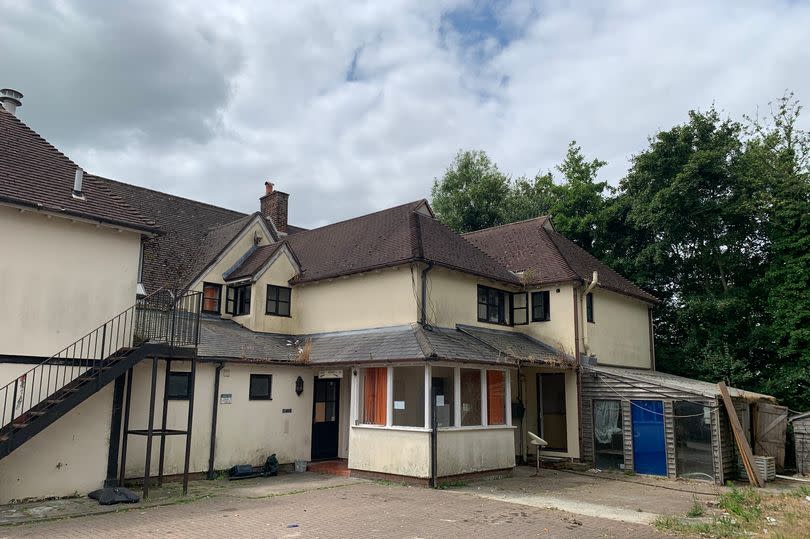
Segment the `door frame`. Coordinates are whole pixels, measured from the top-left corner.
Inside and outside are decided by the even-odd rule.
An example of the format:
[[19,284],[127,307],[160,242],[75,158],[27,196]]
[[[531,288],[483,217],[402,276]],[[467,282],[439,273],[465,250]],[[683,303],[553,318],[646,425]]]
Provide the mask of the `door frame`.
[[[311,429],[311,460],[329,460],[338,458],[340,454],[340,405],[341,397],[340,393],[341,389],[341,378],[327,378],[321,379],[316,375],[313,380],[313,386],[312,417],[310,425]],[[334,381],[337,385],[335,392],[335,422],[336,427],[335,432],[335,452],[334,456],[314,458],[316,444],[315,425],[315,419],[316,409],[315,405],[317,397],[317,393],[316,386],[319,381]]]
[[542,402],[543,393],[542,389],[541,376],[554,375],[558,375],[562,377],[563,400],[564,399],[563,409],[565,413],[565,426],[566,446],[563,448],[548,446],[542,450],[548,452],[568,453],[568,418],[566,376],[566,372],[537,372],[535,377],[536,389],[537,422],[538,434],[541,438],[546,439],[544,435],[545,424],[544,423],[544,412]]

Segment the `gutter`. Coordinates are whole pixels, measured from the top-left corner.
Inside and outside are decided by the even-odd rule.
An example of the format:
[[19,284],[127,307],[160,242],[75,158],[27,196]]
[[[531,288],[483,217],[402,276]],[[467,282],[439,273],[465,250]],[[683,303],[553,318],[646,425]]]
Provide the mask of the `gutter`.
[[10,205],[38,211],[57,216],[63,217],[67,216],[82,219],[94,223],[110,225],[115,227],[128,229],[137,232],[155,235],[160,235],[164,232],[157,226],[142,225],[109,218],[105,218],[80,211],[48,206],[4,195],[0,195],[0,203],[6,203]]
[[224,367],[224,362],[220,361],[215,370],[214,389],[212,409],[212,418],[209,455],[209,459],[207,477],[210,480],[215,479],[214,463],[216,438],[219,392],[220,375],[221,371]]

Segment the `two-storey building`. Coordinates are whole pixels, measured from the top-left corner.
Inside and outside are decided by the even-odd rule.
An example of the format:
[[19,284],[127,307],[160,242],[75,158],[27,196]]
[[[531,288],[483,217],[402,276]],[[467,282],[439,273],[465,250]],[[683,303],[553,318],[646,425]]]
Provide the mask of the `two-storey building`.
[[267,182],[255,213],[247,214],[96,176],[78,173],[79,168],[10,113],[0,110],[0,275],[11,298],[0,320],[0,412],[0,502],[38,496],[60,496],[150,475],[217,472],[236,464],[261,465],[271,453],[282,463],[342,458],[351,474],[429,482],[468,474],[505,473],[536,452],[527,433],[536,433],[547,441],[544,457],[594,461],[599,465],[673,476],[700,473],[721,481],[733,472],[729,430],[711,385],[656,372],[651,311],[657,300],[556,232],[549,216],[459,235],[438,221],[424,199],[310,230],[288,224],[288,195]]

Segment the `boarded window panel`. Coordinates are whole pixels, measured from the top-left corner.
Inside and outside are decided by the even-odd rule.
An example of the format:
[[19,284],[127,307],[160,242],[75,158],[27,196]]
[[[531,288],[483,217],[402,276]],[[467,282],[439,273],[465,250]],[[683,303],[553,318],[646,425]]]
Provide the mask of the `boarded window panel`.
[[222,285],[210,283],[204,283],[203,292],[203,301],[202,310],[206,312],[215,313],[219,314],[220,310],[221,286]]
[[460,369],[461,399],[461,414],[462,418],[461,422],[462,426],[476,426],[482,424],[481,405],[481,377],[480,370],[474,369]]
[[505,408],[505,375],[504,371],[492,370],[487,370],[487,417],[489,425],[504,425],[506,421]]
[[674,406],[674,418],[676,455],[676,470],[677,476],[693,479],[714,480],[714,472],[712,446],[710,409],[697,403],[685,401],[675,401]]
[[363,424],[386,425],[387,401],[387,368],[368,368],[364,370],[363,389]]

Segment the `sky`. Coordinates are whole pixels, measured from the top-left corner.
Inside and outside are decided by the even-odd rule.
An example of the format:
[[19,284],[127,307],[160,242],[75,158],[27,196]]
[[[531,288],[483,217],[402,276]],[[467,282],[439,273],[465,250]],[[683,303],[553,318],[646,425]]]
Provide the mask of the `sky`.
[[[540,1],[415,1],[325,2],[47,1],[0,0],[0,87],[15,88],[25,94],[18,116],[89,172],[246,212],[256,212],[266,179],[290,195],[290,223],[311,228],[424,197],[428,199],[434,178],[441,176],[459,150],[481,149],[511,176],[532,176],[558,165],[570,140],[577,140],[587,157],[608,161],[601,177],[614,185],[626,174],[630,157],[646,148],[649,137],[686,120],[688,111],[716,106],[735,118],[767,112],[768,104],[789,90],[806,103],[810,101],[810,1]],[[810,115],[805,115],[802,126],[810,129]]]

